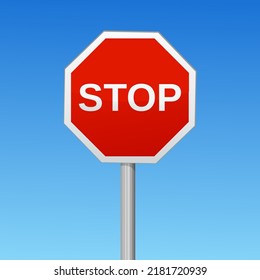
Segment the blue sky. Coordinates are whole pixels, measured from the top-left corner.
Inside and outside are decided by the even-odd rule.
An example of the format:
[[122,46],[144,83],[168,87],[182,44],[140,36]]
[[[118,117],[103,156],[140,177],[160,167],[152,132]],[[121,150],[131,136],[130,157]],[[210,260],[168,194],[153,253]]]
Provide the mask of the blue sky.
[[174,46],[197,71],[197,94],[196,127],[163,158],[156,164],[137,164],[136,169],[136,259],[260,259],[260,147],[259,105],[260,101],[260,53],[260,29],[259,6],[256,1],[137,1],[46,1],[2,1],[0,5],[0,142],[0,259],[120,259],[120,164],[100,163],[63,123],[64,81],[64,68],[104,30],[141,31],[158,31]]

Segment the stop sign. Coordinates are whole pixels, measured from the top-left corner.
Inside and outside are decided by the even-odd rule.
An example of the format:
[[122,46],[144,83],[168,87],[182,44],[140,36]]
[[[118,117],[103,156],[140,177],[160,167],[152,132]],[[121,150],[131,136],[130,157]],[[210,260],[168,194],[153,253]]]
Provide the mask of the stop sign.
[[182,137],[194,127],[195,123],[195,71],[159,33],[149,32],[104,32],[83,51],[65,70],[65,123],[70,129],[102,162],[141,163],[155,163],[171,149]]

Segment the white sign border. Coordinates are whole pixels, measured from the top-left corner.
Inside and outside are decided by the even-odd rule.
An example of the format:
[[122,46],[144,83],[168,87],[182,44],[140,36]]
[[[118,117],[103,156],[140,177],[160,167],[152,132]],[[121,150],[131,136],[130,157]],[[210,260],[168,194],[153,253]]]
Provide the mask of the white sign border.
[[[102,162],[127,163],[156,163],[192,129],[195,125],[195,111],[196,103],[195,105],[196,79],[196,72],[184,58],[164,39],[160,33],[156,32],[132,32],[128,31],[124,32],[118,31],[104,31],[101,35],[96,38],[81,54],[66,67],[65,72],[65,81],[64,85],[65,89],[64,104],[64,123],[97,158]],[[116,157],[106,156],[71,122],[71,73],[95,50],[104,40],[110,38],[143,38],[156,39],[159,44],[175,59],[189,72],[189,121],[166,145],[154,156],[149,157],[145,156],[114,156]]]

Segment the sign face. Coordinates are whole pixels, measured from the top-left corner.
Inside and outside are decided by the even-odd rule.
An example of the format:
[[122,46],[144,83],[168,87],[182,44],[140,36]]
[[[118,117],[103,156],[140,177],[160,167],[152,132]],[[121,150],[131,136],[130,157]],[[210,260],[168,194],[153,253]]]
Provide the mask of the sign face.
[[160,159],[187,133],[195,126],[195,71],[159,33],[147,32],[104,32],[83,51],[65,70],[65,123],[70,129],[102,162],[149,163],[155,163]]

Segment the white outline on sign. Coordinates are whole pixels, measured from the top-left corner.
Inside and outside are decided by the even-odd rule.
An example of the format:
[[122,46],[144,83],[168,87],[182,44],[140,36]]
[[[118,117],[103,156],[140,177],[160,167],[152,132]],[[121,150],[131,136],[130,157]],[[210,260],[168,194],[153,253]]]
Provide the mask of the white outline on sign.
[[[195,125],[195,102],[196,80],[196,72],[180,54],[157,32],[127,32],[105,31],[86,48],[65,70],[65,91],[64,114],[64,123],[85,145],[101,162],[135,163],[156,163],[191,130]],[[189,74],[189,121],[166,145],[154,156],[149,157],[145,156],[140,157],[138,156],[134,157],[122,156],[106,156],[82,133],[71,121],[71,73],[95,50],[104,40],[111,38],[144,38],[155,39],[170,55],[176,59]]]

